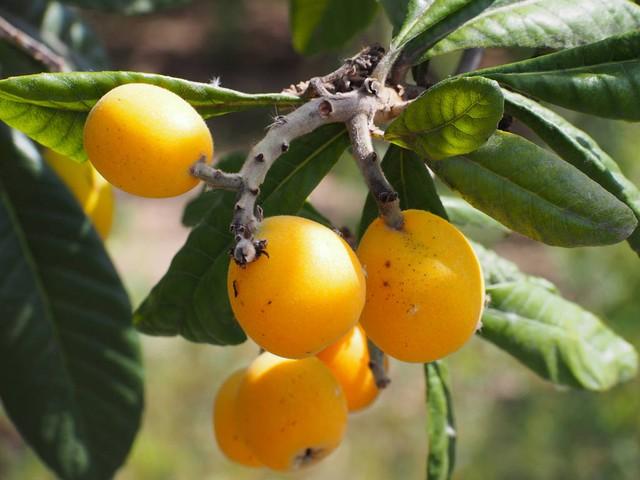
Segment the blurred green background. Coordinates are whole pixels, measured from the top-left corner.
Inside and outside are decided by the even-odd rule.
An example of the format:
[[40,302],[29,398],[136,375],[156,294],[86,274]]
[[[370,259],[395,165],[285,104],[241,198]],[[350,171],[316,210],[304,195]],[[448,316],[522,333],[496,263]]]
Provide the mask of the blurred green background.
[[[424,477],[427,444],[425,429],[424,385],[421,366],[391,361],[392,383],[371,409],[352,416],[345,444],[327,460],[306,472],[287,476],[235,466],[220,455],[210,427],[213,395],[228,373],[248,363],[258,351],[254,344],[223,348],[191,344],[181,339],[144,337],[143,346],[146,371],[146,410],[143,427],[128,461],[116,478],[120,480],[207,479],[416,479]],[[585,480],[640,479],[640,378],[602,394],[557,389],[537,378],[504,353],[477,338],[450,359],[458,432],[458,453],[455,479]],[[286,2],[281,0],[220,0],[197,2],[165,13],[133,18],[85,13],[104,41],[116,69],[157,72],[205,82],[220,76],[223,86],[249,92],[276,91],[296,82],[327,71],[368,42],[388,40],[390,31],[381,14],[367,32],[342,52],[302,59],[291,47]],[[524,271],[552,279],[569,299],[579,302],[607,320],[609,325],[640,349],[640,261],[624,243],[613,247],[566,250],[546,247],[516,235],[490,241],[499,253],[519,264]],[[117,219],[108,248],[137,306],[164,271],[189,232],[179,224],[183,206],[196,192],[170,200],[145,200],[118,192]],[[355,227],[366,192],[353,162],[346,155],[312,195],[313,202],[337,225]],[[602,144],[634,182],[640,183],[640,126],[563,113]],[[239,113],[210,121],[218,154],[250,148],[277,111]],[[0,480],[53,479],[20,439],[8,420],[0,414]],[[486,53],[484,64],[502,62],[531,53],[494,50]],[[445,76],[457,58],[443,58],[433,69]],[[513,129],[525,133],[518,124]]]

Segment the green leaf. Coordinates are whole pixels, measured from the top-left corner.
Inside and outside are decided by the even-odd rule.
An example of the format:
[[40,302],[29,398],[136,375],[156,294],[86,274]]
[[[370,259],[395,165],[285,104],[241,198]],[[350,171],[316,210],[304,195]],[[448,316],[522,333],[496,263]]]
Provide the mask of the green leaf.
[[0,81],[0,120],[21,131],[40,143],[62,154],[81,162],[86,160],[86,154],[82,145],[82,132],[88,112],[102,96],[115,87],[127,83],[147,83],[165,88],[179,95],[191,104],[204,118],[257,107],[277,106],[291,106],[300,102],[299,97],[282,94],[247,94],[209,84],[195,82],[159,75],[134,72],[73,72],[75,73],[42,74],[14,77]]
[[14,75],[36,72],[42,69],[42,65],[23,53],[15,47],[7,42],[0,39],[0,79]]
[[191,0],[64,0],[66,3],[75,5],[82,8],[91,9],[108,12],[129,15],[145,14],[185,5],[191,2]]
[[637,226],[637,219],[629,208],[579,170],[549,152],[519,136],[499,131],[484,146],[470,154],[433,162],[430,165],[438,175],[475,207],[486,213],[511,229],[531,238],[548,244],[568,247],[617,243],[627,238]]
[[448,369],[443,361],[424,364],[428,421],[427,428],[429,451],[427,462],[427,480],[447,480],[451,478],[455,463],[456,433],[453,412],[453,406],[450,389]]
[[305,202],[301,209],[298,211],[297,215],[303,217],[321,224],[329,228],[333,228],[333,226],[329,220],[321,213],[309,202]]
[[453,33],[436,44],[423,59],[431,58],[438,55],[461,49],[483,47],[519,47],[565,49],[601,40],[609,36],[640,28],[640,7],[628,0],[517,0],[499,3],[466,23]]
[[[504,91],[507,111],[518,118],[529,127],[548,145],[560,156],[587,175],[627,205],[633,212],[637,219],[640,219],[640,190],[628,179],[624,175],[614,160],[588,135],[583,131],[574,126],[558,114],[525,97],[515,93]],[[633,249],[640,254],[640,231],[637,227],[633,234],[627,239]]]
[[[223,191],[214,189],[210,190],[203,189],[200,195],[194,198],[186,205],[182,218],[182,224],[187,227],[194,227],[212,210],[219,207],[226,197]],[[246,158],[246,153],[240,152],[234,152],[223,157],[215,167],[229,173],[234,173],[239,171],[243,164]]]
[[506,234],[510,231],[501,224],[489,216],[474,208],[468,203],[461,198],[449,196],[440,197],[450,219],[453,224],[460,228],[472,227],[473,228],[497,232],[501,234]]
[[106,52],[102,46],[101,41],[93,30],[74,9],[65,6],[59,2],[48,2],[39,22],[40,34],[42,38],[53,50],[67,58],[76,70],[103,70],[110,67]]
[[485,143],[495,131],[499,122],[503,115],[504,101],[500,87],[496,82],[479,77],[475,78],[463,78],[442,82],[431,88],[414,101],[390,124],[385,133],[386,140],[416,152],[422,156],[437,160],[474,151]]
[[440,40],[458,28],[462,24],[478,15],[493,4],[497,0],[436,0],[432,1],[424,0],[403,0],[403,4],[407,2],[405,20],[392,41],[391,46],[391,51],[403,50],[403,58],[406,63],[415,64],[422,62],[427,51]]
[[377,0],[290,0],[290,21],[294,48],[299,52],[308,55],[336,49],[345,45],[354,35],[368,26],[377,12]]
[[[391,42],[391,49],[396,50],[402,48],[415,38],[424,35],[419,43],[428,44],[427,38],[431,39],[431,44],[434,44],[434,33],[442,31],[443,24],[447,26],[447,31],[452,31],[468,19],[473,17],[496,1],[494,0],[401,0],[397,2],[386,2],[385,8],[389,11],[395,10],[396,19],[400,11],[405,15],[396,35]],[[462,13],[466,18],[460,19]]]
[[633,348],[603,325],[594,315],[571,303],[561,297],[557,288],[547,280],[522,273],[516,265],[478,244],[472,244],[481,264],[490,303],[483,313],[483,324],[479,334],[513,356],[542,377],[558,384],[594,390],[603,390],[634,375],[637,361]]
[[[447,215],[437,193],[431,176],[423,161],[413,152],[391,145],[384,156],[382,163],[382,168],[387,178],[399,195],[401,209],[420,209],[429,211],[446,219]],[[365,203],[358,230],[358,238],[361,238],[369,225],[378,215],[376,204],[370,193]]]
[[602,117],[635,121],[640,121],[640,41],[640,29],[626,34],[608,38],[598,42],[542,56],[532,59],[474,72],[470,75],[480,75],[494,79],[511,89],[566,108]]
[[0,132],[0,267],[4,273],[0,293],[3,315],[0,324],[0,397],[6,411],[26,441],[59,477],[71,480],[95,480],[112,478],[116,469],[124,462],[140,424],[143,402],[143,377],[137,334],[131,326],[131,311],[128,297],[97,234],[69,191],[43,162],[34,146],[25,137],[2,126]]
[[[217,207],[209,210],[204,218],[195,226],[181,250],[175,256],[168,271],[155,287],[135,314],[134,321],[140,331],[153,335],[181,335],[191,341],[218,344],[236,344],[244,341],[245,336],[233,317],[227,296],[226,281],[226,272],[229,260],[228,252],[233,239],[229,231],[235,195],[230,192],[221,192],[223,197]],[[326,126],[293,142],[288,152],[280,157],[273,165],[262,188],[259,202],[268,216],[279,214],[296,214],[303,206],[307,197],[336,162],[349,143],[344,126],[335,124]]]
[[605,390],[634,376],[637,370],[637,354],[631,345],[610,330],[593,314],[538,285],[523,281],[489,285],[486,289],[491,301],[482,318],[483,323],[480,335],[512,355],[539,375],[557,384],[590,390]]

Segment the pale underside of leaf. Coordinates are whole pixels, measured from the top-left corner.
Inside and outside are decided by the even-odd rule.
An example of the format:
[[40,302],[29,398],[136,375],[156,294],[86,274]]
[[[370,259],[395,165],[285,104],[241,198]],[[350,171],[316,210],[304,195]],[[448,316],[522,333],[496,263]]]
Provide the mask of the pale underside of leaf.
[[492,285],[486,289],[491,299],[490,307],[484,313],[481,335],[513,355],[542,376],[558,384],[593,390],[605,390],[634,376],[637,369],[637,355],[633,347],[606,327],[597,317],[542,287],[525,281]]

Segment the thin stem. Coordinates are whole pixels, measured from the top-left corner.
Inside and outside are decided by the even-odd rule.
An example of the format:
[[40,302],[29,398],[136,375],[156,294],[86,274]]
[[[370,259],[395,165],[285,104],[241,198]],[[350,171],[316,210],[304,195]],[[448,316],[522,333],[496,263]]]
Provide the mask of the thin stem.
[[319,77],[293,85],[283,91],[294,94],[306,98],[312,98],[323,95],[318,94],[317,90],[312,83],[321,84],[328,90],[334,93],[340,92],[344,93],[360,88],[365,79],[369,77],[384,55],[384,48],[377,44],[366,47],[354,56],[345,60],[343,64],[336,70],[326,75]]
[[385,355],[383,351],[378,348],[370,339],[368,339],[369,363],[369,367],[374,377],[378,389],[385,389],[391,382],[390,378],[387,375],[384,363],[384,359]]
[[347,122],[347,127],[351,140],[354,155],[371,193],[376,201],[380,214],[387,225],[397,230],[402,229],[404,222],[399,202],[398,195],[386,178],[382,170],[379,158],[373,147],[370,131],[370,118],[364,113],[359,113]]
[[7,40],[9,42],[43,65],[51,72],[56,72],[71,71],[70,67],[62,56],[58,55],[45,44],[35,39],[9,22],[6,18],[0,15],[0,38]]
[[205,163],[204,159],[202,159],[192,166],[190,171],[192,175],[202,180],[212,188],[234,191],[241,191],[244,185],[243,179],[240,174],[227,173],[221,170],[212,167]]
[[270,168],[280,155],[288,151],[291,142],[301,136],[311,132],[323,124],[346,121],[358,104],[357,91],[347,94],[313,99],[289,114],[278,118],[261,141],[252,148],[239,174],[244,181],[235,206],[235,211],[231,229],[235,237],[236,245],[232,254],[238,264],[243,265],[251,262],[263,253],[266,243],[254,240],[254,234],[262,218],[262,211],[256,204],[261,186]]
[[376,67],[371,75],[371,77],[375,79],[384,85],[390,73],[399,57],[402,52],[401,50],[390,50],[380,61]]
[[483,57],[484,53],[484,48],[471,48],[464,51],[462,55],[456,70],[455,74],[457,75],[475,70],[479,67]]

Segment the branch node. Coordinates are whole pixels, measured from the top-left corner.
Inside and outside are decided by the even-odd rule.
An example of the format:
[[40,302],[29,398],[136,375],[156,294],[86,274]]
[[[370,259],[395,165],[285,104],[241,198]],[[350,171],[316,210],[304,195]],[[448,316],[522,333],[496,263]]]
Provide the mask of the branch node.
[[367,78],[366,80],[365,78],[363,85],[363,89],[368,93],[373,95],[378,96],[380,92],[382,87],[381,83],[377,80],[372,78]]
[[320,103],[320,104],[318,108],[319,115],[323,118],[328,118],[331,114],[333,111],[333,107],[329,101],[325,100]]
[[382,191],[378,196],[378,200],[383,203],[388,203],[396,201],[398,198],[398,193],[394,191]]

